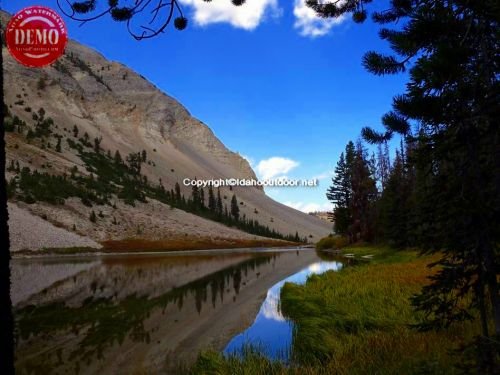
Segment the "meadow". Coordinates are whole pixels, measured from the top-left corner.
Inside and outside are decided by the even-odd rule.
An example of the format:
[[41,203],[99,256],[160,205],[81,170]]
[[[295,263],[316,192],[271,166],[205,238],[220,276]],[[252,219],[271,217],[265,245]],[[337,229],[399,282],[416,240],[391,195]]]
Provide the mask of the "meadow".
[[364,260],[354,267],[347,267],[339,272],[329,271],[321,275],[311,276],[304,285],[286,283],[281,292],[281,309],[285,316],[294,322],[295,328],[292,352],[292,363],[287,366],[271,361],[254,349],[248,348],[242,357],[227,357],[212,351],[201,353],[193,367],[185,369],[185,373],[198,374],[452,374],[459,373],[457,366],[463,355],[457,350],[479,332],[479,326],[473,322],[460,323],[442,331],[420,332],[413,326],[424,318],[412,308],[410,298],[420,290],[434,270],[427,267],[437,256],[419,257],[417,251],[397,251],[386,247],[361,246],[346,248],[343,253],[353,253],[357,259],[367,255],[374,255],[370,260]]

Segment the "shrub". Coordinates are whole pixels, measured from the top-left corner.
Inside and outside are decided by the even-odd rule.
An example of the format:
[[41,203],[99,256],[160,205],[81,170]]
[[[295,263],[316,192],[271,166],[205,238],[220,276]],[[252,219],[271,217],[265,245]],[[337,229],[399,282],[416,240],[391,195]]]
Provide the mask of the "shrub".
[[7,117],[4,120],[4,127],[6,132],[11,132],[15,131],[15,126],[12,119],[13,118]]
[[88,198],[85,196],[81,198],[81,200],[82,204],[83,204],[88,207],[92,207],[92,203],[89,198]]
[[28,204],[32,204],[36,203],[36,201],[34,197],[30,195],[28,195],[20,197],[21,200]]
[[43,91],[46,87],[46,81],[44,77],[42,77],[38,80],[37,84],[37,88],[38,90],[42,90]]
[[52,66],[53,68],[63,74],[65,74],[71,76],[71,74],[68,68],[58,60]]
[[349,243],[348,239],[344,237],[340,236],[334,236],[330,235],[330,236],[320,239],[316,244],[316,249],[318,250],[333,249],[340,249],[348,245]]
[[17,182],[16,178],[11,178],[9,182],[6,181],[6,185],[7,197],[10,199],[14,197],[16,193],[17,186]]
[[60,153],[62,151],[61,146],[61,137],[58,137],[58,139],[55,150]]

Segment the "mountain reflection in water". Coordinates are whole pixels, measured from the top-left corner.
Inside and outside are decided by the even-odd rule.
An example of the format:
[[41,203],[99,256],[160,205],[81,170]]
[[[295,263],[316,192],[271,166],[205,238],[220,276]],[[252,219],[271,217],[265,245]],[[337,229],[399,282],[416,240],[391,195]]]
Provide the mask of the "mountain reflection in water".
[[[178,360],[190,360],[202,349],[209,347],[222,349],[232,336],[250,324],[257,312],[258,296],[276,284],[268,293],[268,298],[259,313],[287,325],[277,307],[278,291],[276,282],[312,263],[314,268],[318,259],[314,251],[299,251],[196,255],[173,256],[169,255],[136,255],[48,260],[15,260],[12,265],[14,277],[13,293],[17,302],[14,311],[16,323],[16,369],[18,373],[50,374],[57,373],[92,374],[98,373],[117,374],[137,372],[164,373]],[[38,291],[34,285],[23,291],[23,281],[47,279],[47,272],[54,278],[59,271],[61,278]]]

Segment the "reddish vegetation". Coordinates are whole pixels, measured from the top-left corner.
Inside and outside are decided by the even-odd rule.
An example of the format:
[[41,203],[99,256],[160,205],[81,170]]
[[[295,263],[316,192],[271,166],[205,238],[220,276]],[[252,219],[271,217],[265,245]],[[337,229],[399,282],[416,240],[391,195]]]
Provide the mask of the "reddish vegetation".
[[115,240],[102,241],[103,248],[102,251],[107,252],[129,252],[152,251],[169,251],[192,250],[223,249],[229,248],[274,247],[297,246],[297,243],[270,239],[260,240],[230,239],[218,238],[184,238],[180,237],[166,240],[153,240],[137,239]]

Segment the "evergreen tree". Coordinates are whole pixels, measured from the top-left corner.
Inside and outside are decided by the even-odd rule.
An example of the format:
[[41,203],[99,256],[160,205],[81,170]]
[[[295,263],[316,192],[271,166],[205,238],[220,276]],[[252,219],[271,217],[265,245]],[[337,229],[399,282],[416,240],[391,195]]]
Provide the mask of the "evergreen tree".
[[175,201],[179,203],[181,202],[181,193],[180,186],[178,182],[176,182],[175,185]]
[[222,216],[223,210],[223,206],[220,191],[219,187],[218,189],[217,193],[216,210],[217,215]]
[[15,163],[13,159],[11,159],[9,167],[8,166],[7,171],[13,172],[13,170],[14,172],[16,168],[15,167]]
[[56,152],[61,152],[61,138],[63,137],[58,137],[56,146],[55,148]]
[[[434,231],[431,237],[420,237],[420,245],[426,247],[428,252],[441,251],[441,258],[434,266],[441,266],[431,281],[413,301],[416,308],[424,312],[426,320],[419,326],[423,329],[446,327],[456,321],[473,318],[472,310],[478,311],[482,330],[478,342],[481,354],[476,371],[485,374],[493,374],[497,371],[494,344],[488,324],[488,316],[493,317],[496,340],[500,337],[500,296],[498,282],[500,231],[500,171],[499,82],[500,74],[498,32],[499,28],[498,1],[392,1],[387,9],[373,13],[373,21],[382,24],[397,24],[393,30],[385,27],[380,30],[381,38],[388,41],[395,55],[385,55],[375,52],[368,52],[362,61],[368,70],[377,75],[393,74],[405,71],[410,66],[409,79],[405,93],[394,98],[392,111],[383,116],[382,122],[386,130],[382,134],[370,128],[363,129],[364,138],[372,142],[384,142],[397,133],[407,139],[412,121],[420,125],[417,138],[409,137],[416,146],[409,163],[415,172],[417,203],[427,198],[426,211],[421,210],[416,220],[421,230]],[[323,17],[338,17],[352,11],[354,21],[361,22],[367,18],[366,6],[372,0],[350,0],[325,4],[311,0],[307,3]],[[405,164],[407,155],[401,154],[401,159]]]
[[239,208],[237,199],[235,195],[233,194],[231,201],[231,216],[235,219],[233,220],[238,221],[239,219]]
[[119,150],[117,150],[115,151],[114,160],[116,164],[122,164],[123,161],[120,153]]
[[140,176],[141,172],[141,166],[142,162],[141,155],[140,153],[130,153],[127,157],[126,159],[130,168],[136,176]]
[[331,218],[334,222],[334,229],[337,234],[343,235],[347,235],[351,220],[350,222],[349,206],[351,194],[351,187],[348,167],[345,161],[344,154],[342,151],[336,167],[334,176],[332,180],[332,186],[329,187],[326,194],[328,200],[334,204],[334,209]]
[[398,150],[394,161],[394,165],[386,183],[386,185],[378,205],[378,218],[377,222],[378,226],[377,230],[379,238],[398,248],[402,248],[409,245],[408,235],[409,219],[409,184],[400,151]]
[[369,163],[366,156],[366,152],[360,140],[356,146],[356,153],[351,168],[350,179],[351,177],[352,196],[350,200],[349,210],[351,217],[351,223],[349,231],[351,238],[358,239],[358,234],[362,240],[369,240],[373,239],[374,230],[373,225],[374,206],[377,196],[376,183],[372,176]]
[[194,185],[192,186],[191,197],[191,201],[193,208],[197,210],[198,209],[200,208],[200,192],[198,187],[196,186],[198,185]]
[[199,207],[202,209],[206,208],[205,207],[205,193],[203,188],[200,188],[200,192]]
[[334,205],[333,216],[335,233],[348,236],[351,242],[356,241],[359,235],[363,239],[368,240],[372,238],[373,234],[373,209],[377,196],[376,184],[374,179],[375,169],[374,161],[367,161],[366,152],[360,141],[355,148],[354,142],[349,142],[346,147],[345,154],[342,153],[336,167],[332,184],[327,191],[327,197]]
[[349,229],[352,224],[350,210],[352,191],[351,173],[355,155],[355,150],[354,143],[350,141],[346,146],[345,152],[342,153],[336,167],[334,177],[332,180],[332,185],[327,191],[327,197],[334,205],[334,210],[330,218],[334,221],[334,229],[337,234],[349,236]]
[[209,186],[208,193],[208,208],[210,212],[215,213],[216,211],[216,201],[213,190],[212,186]]
[[43,107],[41,109],[40,107],[38,111],[39,121],[43,123],[44,117],[46,113]]

